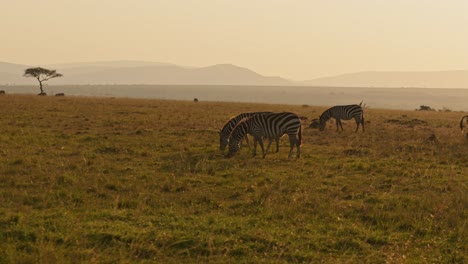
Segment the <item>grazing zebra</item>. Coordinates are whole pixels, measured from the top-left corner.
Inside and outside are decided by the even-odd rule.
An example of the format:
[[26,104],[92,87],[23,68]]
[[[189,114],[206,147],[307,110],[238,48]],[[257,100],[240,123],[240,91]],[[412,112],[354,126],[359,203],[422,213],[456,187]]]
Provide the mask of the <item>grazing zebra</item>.
[[[282,113],[267,113],[254,115],[249,118],[244,119],[233,129],[229,142],[229,151],[226,157],[231,157],[237,153],[240,147],[240,142],[247,134],[251,134],[254,139],[254,157],[256,154],[257,141],[262,148],[263,158],[265,158],[267,152],[272,142],[271,139],[275,139],[278,143],[280,137],[287,133],[290,140],[290,151],[288,157],[289,159],[291,156],[295,145],[297,149],[296,157],[300,158],[300,146],[302,142],[302,128],[300,119],[296,114],[288,112],[284,112]],[[269,138],[270,142],[265,152],[263,141],[264,137]]]
[[[224,151],[229,142],[229,138],[231,134],[232,131],[235,127],[242,119],[250,117],[256,114],[269,113],[271,112],[248,112],[246,113],[242,113],[232,118],[228,121],[227,121],[223,127],[219,132],[220,138],[220,151]],[[247,143],[249,146],[249,143],[247,135],[246,136],[245,138]],[[277,147],[278,149],[278,145],[277,143]]]
[[343,132],[343,127],[341,121],[341,119],[345,120],[349,120],[353,118],[355,119],[357,126],[355,132],[357,132],[361,123],[362,127],[362,131],[364,132],[364,120],[363,111],[361,105],[352,104],[354,105],[344,105],[334,106],[328,109],[321,114],[319,127],[320,131],[324,130],[326,123],[331,117],[336,119],[337,132],[340,127]]

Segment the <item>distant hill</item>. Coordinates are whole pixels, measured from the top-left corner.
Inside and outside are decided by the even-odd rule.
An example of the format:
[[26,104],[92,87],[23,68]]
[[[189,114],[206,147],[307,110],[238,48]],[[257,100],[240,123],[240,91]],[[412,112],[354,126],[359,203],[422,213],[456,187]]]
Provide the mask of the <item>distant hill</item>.
[[64,69],[75,68],[83,68],[87,67],[92,68],[96,67],[109,68],[117,68],[132,67],[155,66],[165,66],[174,65],[174,64],[158,62],[141,61],[125,60],[121,60],[117,61],[107,61],[89,62],[67,63],[57,64],[53,64],[47,65],[47,67]]
[[[154,62],[121,60],[123,61],[111,61],[41,65],[42,67],[56,70],[65,76],[50,81],[49,85],[57,85],[76,84],[80,85],[95,84],[151,84],[174,85],[240,85],[293,86],[344,87],[376,87],[405,88],[409,87],[432,88],[468,88],[468,71],[463,70],[457,71],[411,72],[360,72],[320,78],[303,81],[292,81],[280,77],[264,76],[249,69],[230,64],[219,64],[206,67],[186,67],[168,63]],[[0,85],[5,84],[15,85],[36,84],[36,79],[23,77],[24,70],[29,67],[37,67],[37,65],[28,65],[0,62]]]
[[[129,61],[115,61],[111,62],[73,63],[62,64],[46,65],[41,67],[58,70],[57,71],[65,76],[53,80],[49,83],[53,85],[66,84],[154,84],[177,85],[185,84],[204,85],[293,85],[291,81],[278,77],[263,76],[248,69],[229,64],[220,64],[206,67],[194,68],[174,65],[167,63],[151,62]],[[0,84],[31,84],[36,83],[34,79],[22,77],[24,69],[32,66],[6,63],[0,63]]]
[[[13,74],[14,75],[18,75],[19,73],[20,77],[21,77],[24,72],[25,69],[31,66],[20,64],[16,64],[4,62],[0,62],[0,74],[5,73]],[[3,79],[0,79],[0,83],[1,81]],[[1,74],[0,76],[2,76]]]
[[57,80],[57,84],[152,84],[179,85],[184,84],[203,85],[291,85],[291,82],[278,77],[269,77],[258,74],[248,69],[239,67],[232,65],[223,64],[200,68],[191,68],[172,65],[150,66],[129,67],[95,68],[92,72],[87,68],[72,68],[63,70],[63,74],[69,77]]
[[369,72],[360,72],[340,75],[314,79],[305,81],[297,82],[300,85],[315,86],[353,87],[396,87],[400,88],[405,87],[434,88],[468,88],[468,71],[464,70],[457,71],[405,72],[377,72],[373,71]]

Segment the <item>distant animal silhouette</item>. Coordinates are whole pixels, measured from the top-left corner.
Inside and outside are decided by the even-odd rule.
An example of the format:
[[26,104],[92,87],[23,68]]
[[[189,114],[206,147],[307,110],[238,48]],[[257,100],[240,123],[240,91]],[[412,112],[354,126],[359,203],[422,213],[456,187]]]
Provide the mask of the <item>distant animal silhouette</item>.
[[[466,115],[462,117],[460,121],[460,127],[462,134],[464,131],[464,127],[465,129],[464,122],[465,118],[466,120],[467,125],[468,123],[468,115]],[[465,136],[466,138],[468,141],[468,134],[467,132]]]
[[309,128],[311,128],[315,129],[319,128],[320,122],[319,124],[319,119],[312,119],[312,121],[310,125],[309,124]]

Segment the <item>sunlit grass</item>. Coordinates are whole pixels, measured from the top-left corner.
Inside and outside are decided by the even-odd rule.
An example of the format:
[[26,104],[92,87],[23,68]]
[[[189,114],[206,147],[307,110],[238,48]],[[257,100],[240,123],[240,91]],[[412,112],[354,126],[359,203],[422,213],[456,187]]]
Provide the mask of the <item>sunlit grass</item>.
[[[459,119],[464,113],[427,112],[366,109],[366,132],[354,133],[355,121],[345,122],[343,133],[336,133],[334,124],[330,123],[325,132],[306,128],[312,118],[316,118],[326,107],[229,103],[69,97],[48,97],[8,95],[0,97],[0,145],[0,263],[141,262],[177,263],[198,262],[237,262],[422,263],[461,263],[465,261],[466,239],[468,159],[466,143],[457,126]],[[304,139],[301,158],[288,160],[289,141],[282,139],[279,153],[253,158],[246,145],[233,159],[225,159],[219,151],[218,131],[231,116],[247,111],[291,111],[308,118],[304,123]]]

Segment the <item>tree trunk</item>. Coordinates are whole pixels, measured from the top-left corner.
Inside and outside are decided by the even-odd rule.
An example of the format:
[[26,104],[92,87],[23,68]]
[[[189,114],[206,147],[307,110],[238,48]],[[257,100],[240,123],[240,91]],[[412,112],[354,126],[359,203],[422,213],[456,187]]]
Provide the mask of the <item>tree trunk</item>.
[[39,80],[40,88],[40,93],[43,94],[44,93],[43,88],[42,82],[40,81]]

